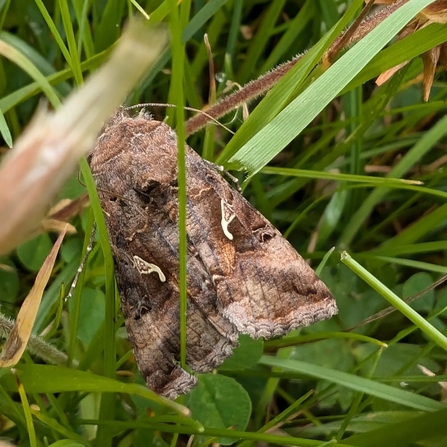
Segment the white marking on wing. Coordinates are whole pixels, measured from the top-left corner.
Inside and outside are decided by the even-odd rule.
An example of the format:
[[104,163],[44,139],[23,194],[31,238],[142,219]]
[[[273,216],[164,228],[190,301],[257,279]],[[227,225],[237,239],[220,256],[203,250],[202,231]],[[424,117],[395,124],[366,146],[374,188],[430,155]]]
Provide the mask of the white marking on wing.
[[228,220],[225,216],[225,209],[226,211],[225,205],[229,206],[222,199],[221,201],[221,209],[222,215],[221,224],[223,231],[225,235],[229,240],[233,240],[233,236],[231,232],[228,230],[228,226],[234,218],[236,214],[231,214]]
[[134,255],[133,258],[135,267],[136,267],[138,271],[142,274],[149,274],[155,272],[157,273],[161,282],[165,282],[166,281],[166,277],[160,268],[156,265],[152,263],[150,263],[144,260],[138,256]]

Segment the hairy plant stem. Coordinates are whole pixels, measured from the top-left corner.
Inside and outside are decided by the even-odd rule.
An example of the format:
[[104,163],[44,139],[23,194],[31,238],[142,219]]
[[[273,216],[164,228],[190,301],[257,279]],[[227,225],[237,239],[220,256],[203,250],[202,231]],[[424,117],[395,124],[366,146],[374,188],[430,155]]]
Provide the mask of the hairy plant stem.
[[[186,123],[186,136],[192,135],[203,127],[212,119],[217,119],[225,115],[244,104],[249,102],[266,93],[303,57],[303,54],[299,54],[289,61],[262,75],[255,80],[249,82],[240,90],[228,95],[206,110],[207,114],[199,114],[189,119]],[[359,23],[356,22],[338,37],[334,41],[329,48],[324,57],[324,61],[331,61],[344,49],[354,44],[363,38],[391,14],[409,0],[397,0],[396,2],[379,10],[379,11],[368,16]],[[370,8],[368,4],[365,8]]]
[[[66,354],[60,351],[36,335],[31,335],[27,347],[30,352],[46,362],[58,365],[66,365],[68,358]],[[15,322],[4,315],[0,313],[0,339],[7,339],[15,325]]]

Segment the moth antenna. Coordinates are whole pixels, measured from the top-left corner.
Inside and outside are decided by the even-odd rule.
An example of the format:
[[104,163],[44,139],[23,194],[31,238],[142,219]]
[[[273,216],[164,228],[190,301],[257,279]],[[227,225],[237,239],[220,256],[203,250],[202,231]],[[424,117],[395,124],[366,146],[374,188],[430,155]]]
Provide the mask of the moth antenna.
[[230,182],[231,182],[236,189],[240,192],[241,192],[241,188],[240,186],[239,179],[234,176],[226,170],[223,166],[219,165],[216,164],[208,160],[204,159],[202,160],[212,168],[217,171]]
[[[217,125],[221,127],[234,136],[234,132],[226,126],[213,117],[202,110],[184,105],[184,109],[190,111],[198,113],[203,115],[213,122]],[[130,106],[124,107],[124,110],[131,110],[136,108],[149,107],[157,107],[176,108],[178,105],[167,103],[141,103],[143,104],[138,104]]]

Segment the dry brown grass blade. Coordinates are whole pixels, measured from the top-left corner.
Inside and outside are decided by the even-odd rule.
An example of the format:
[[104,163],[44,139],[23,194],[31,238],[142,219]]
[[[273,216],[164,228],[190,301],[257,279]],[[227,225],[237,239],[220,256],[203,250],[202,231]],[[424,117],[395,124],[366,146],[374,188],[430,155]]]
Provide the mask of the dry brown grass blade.
[[76,169],[78,161],[92,146],[104,122],[112,113],[151,65],[155,62],[167,43],[167,34],[160,30],[150,30],[139,22],[133,22],[121,38],[109,61],[88,80],[85,85],[72,95],[60,109],[55,112],[48,112],[41,108],[31,124],[4,159],[0,171],[0,254],[7,253],[32,235],[39,226],[57,192]]
[[43,294],[51,274],[61,245],[67,230],[63,230],[43,264],[36,278],[33,286],[23,303],[17,317],[16,322],[3,348],[0,358],[0,367],[9,367],[13,366],[19,361],[25,350],[30,337]]
[[[433,23],[438,23],[443,24],[447,23],[447,0],[437,0],[422,10],[415,19],[406,26],[399,34],[399,39],[403,39],[421,28]],[[438,61],[444,69],[447,69],[447,56],[446,58],[447,49],[446,44],[441,44],[429,50],[421,55],[424,67],[423,78],[423,98],[426,103],[429,99]],[[410,62],[406,61],[380,74],[375,83],[380,86],[389,79],[401,68]],[[375,0],[375,4],[392,4],[394,0]]]

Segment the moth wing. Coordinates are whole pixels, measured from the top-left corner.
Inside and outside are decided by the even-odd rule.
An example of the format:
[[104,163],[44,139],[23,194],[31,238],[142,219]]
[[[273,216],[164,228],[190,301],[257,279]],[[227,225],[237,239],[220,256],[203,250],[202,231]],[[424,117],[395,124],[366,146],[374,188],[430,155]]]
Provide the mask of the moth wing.
[[217,291],[218,307],[222,315],[237,327],[238,332],[247,334],[254,338],[262,337],[268,338],[285,334],[295,328],[306,326],[330,317],[337,313],[336,303],[331,293],[305,261],[271,223],[263,216],[237,191],[231,188],[218,172],[207,164],[191,150],[188,154],[189,179],[188,188],[188,196],[193,197],[201,196],[201,212],[189,217],[190,221],[188,233],[210,275]]
[[[181,368],[179,364],[180,356],[180,320],[178,288],[161,282],[156,272],[151,272],[148,276],[133,264],[121,259],[116,263],[116,273],[127,331],[139,369],[149,388],[160,394],[172,399],[189,391],[197,382],[196,378]],[[231,338],[221,334],[196,304],[189,298],[187,312],[187,363],[193,371],[207,372],[221,364],[223,360],[231,355],[236,342],[236,337]],[[157,290],[155,299],[154,290]]]

